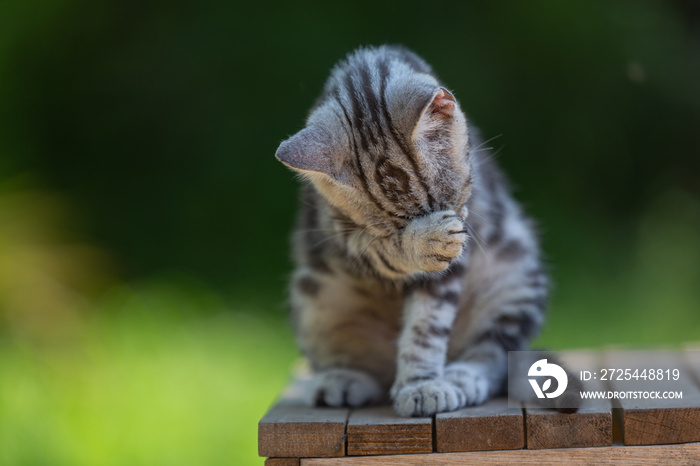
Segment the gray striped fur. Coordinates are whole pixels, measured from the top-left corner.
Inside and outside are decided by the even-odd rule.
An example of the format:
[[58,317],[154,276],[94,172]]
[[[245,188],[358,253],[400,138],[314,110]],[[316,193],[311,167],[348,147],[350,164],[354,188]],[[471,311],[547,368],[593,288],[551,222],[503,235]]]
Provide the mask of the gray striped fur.
[[511,196],[503,176],[480,143],[476,130],[469,127],[456,99],[441,85],[425,61],[405,49],[386,46],[356,50],[334,69],[303,130],[282,143],[275,156],[303,177],[302,200],[293,242],[296,266],[289,293],[298,345],[317,371],[315,388],[308,398],[314,404],[355,406],[382,401],[389,393],[398,412],[403,415],[428,415],[482,402],[502,389],[508,350],[525,349],[542,325],[546,304],[548,280],[540,259],[538,244],[531,224]]

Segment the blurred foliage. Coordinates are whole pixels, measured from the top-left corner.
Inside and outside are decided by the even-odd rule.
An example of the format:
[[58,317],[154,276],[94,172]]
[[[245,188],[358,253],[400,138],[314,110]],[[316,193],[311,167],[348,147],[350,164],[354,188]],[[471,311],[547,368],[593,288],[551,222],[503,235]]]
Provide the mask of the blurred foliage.
[[412,2],[280,3],[273,6],[234,2],[157,2],[62,0],[27,3],[14,0],[3,8],[0,59],[0,174],[39,173],[47,187],[60,191],[83,214],[85,230],[97,243],[117,253],[129,277],[171,268],[183,269],[228,288],[233,282],[281,289],[289,266],[287,237],[295,208],[295,181],[273,156],[279,141],[300,128],[332,65],[349,51],[362,44],[402,43],[427,58],[487,138],[501,135],[493,143],[500,161],[519,189],[518,194],[544,226],[546,246],[557,263],[570,261],[569,249],[585,244],[591,235],[608,237],[616,244],[633,234],[638,216],[669,189],[679,188],[698,198],[700,134],[700,54],[697,29],[691,30],[689,13],[676,3],[643,1],[440,2],[429,8],[438,17],[426,22],[426,5]]
[[93,295],[105,289],[110,280],[108,273],[109,260],[104,252],[67,234],[62,230],[70,227],[61,224],[70,218],[69,207],[59,196],[38,190],[20,189],[13,182],[0,186],[0,336],[3,330],[10,332],[16,337],[25,338],[34,342],[54,342],[73,339],[80,330],[84,318],[80,315],[87,310],[86,295]]
[[[288,369],[295,358],[289,333],[280,323],[245,302],[227,303],[205,287],[168,280],[115,288],[97,304],[102,313],[92,315],[74,345],[49,348],[30,345],[21,340],[0,340],[0,464],[72,465],[132,465],[253,464],[257,462],[257,423],[288,377]],[[232,306],[238,311],[234,314],[226,311]],[[243,358],[254,350],[255,358]]]
[[0,463],[53,464],[247,464],[255,459],[255,423],[282,384],[296,352],[284,320],[284,288],[290,268],[288,238],[296,208],[296,181],[272,156],[280,140],[299,130],[332,65],[358,45],[401,43],[430,62],[492,146],[528,211],[538,220],[555,284],[549,321],[538,344],[561,348],[601,346],[612,343],[651,345],[697,340],[700,332],[700,11],[696,1],[627,0],[418,2],[268,3],[105,0],[6,0],[0,8],[0,441]]

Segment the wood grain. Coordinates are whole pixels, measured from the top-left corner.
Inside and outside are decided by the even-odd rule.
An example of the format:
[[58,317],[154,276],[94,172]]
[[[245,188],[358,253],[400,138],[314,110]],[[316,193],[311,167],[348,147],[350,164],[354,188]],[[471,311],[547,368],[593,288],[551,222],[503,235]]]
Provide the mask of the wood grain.
[[436,448],[438,452],[521,449],[525,446],[522,408],[508,408],[508,401],[504,397],[486,402],[483,406],[471,407],[448,413],[441,413],[436,416]]
[[300,466],[300,458],[267,458],[265,461],[264,466]]
[[612,445],[613,432],[612,409],[605,411],[583,408],[579,412],[572,414],[561,413],[546,409],[526,409],[527,449],[543,449],[598,446],[608,446]]
[[282,397],[267,413],[258,424],[258,456],[279,458],[292,457],[326,457],[343,456],[345,452],[345,431],[349,410],[345,408],[309,408],[302,399],[309,388],[309,380],[298,380],[285,391]]
[[[576,413],[560,413],[552,409],[543,409],[529,408],[525,409],[526,423],[526,443],[528,449],[543,449],[581,447],[610,446],[613,441],[613,421],[612,402],[608,400],[589,400],[584,402]],[[579,371],[600,367],[600,361],[590,352],[566,352],[560,358],[573,376],[578,377]],[[592,380],[582,382],[584,390],[604,390],[604,386],[599,380]]]
[[353,410],[350,415],[347,427],[347,455],[392,455],[406,453],[422,453],[431,452],[433,447],[432,430],[432,418],[406,418],[398,416],[391,406],[379,406]]
[[[614,381],[602,385],[598,382],[585,386],[585,390],[652,391],[670,389],[683,391],[683,398],[650,405],[649,400],[621,399],[614,412],[620,416],[614,423],[620,428],[625,445],[607,446],[612,444],[613,412],[610,401],[586,402],[577,414],[565,414],[543,409],[508,409],[506,399],[492,400],[481,406],[438,415],[434,418],[400,418],[390,406],[356,409],[309,408],[302,402],[309,385],[308,376],[300,375],[258,424],[259,455],[267,457],[266,466],[283,466],[335,464],[452,464],[456,463],[555,464],[583,464],[626,461],[641,464],[668,462],[676,464],[700,464],[700,442],[700,434],[700,346],[690,346],[686,352],[646,352],[643,359],[625,359],[627,353],[610,351],[604,353],[604,361],[597,367],[616,368],[677,368],[682,369],[680,384],[670,387],[657,381]],[[565,355],[564,361],[572,372],[577,372],[579,362],[590,369],[591,363],[572,360]],[[344,454],[362,456],[338,458]],[[598,448],[579,448],[597,445],[603,445]],[[439,453],[432,453],[434,447]]]
[[[654,401],[656,406],[650,408],[652,401],[626,398],[619,400],[619,405],[622,409],[622,424],[624,445],[645,445],[696,442],[700,441],[700,390],[691,376],[684,359],[679,352],[652,351],[644,352],[643,357],[631,357],[622,352],[609,351],[605,353],[605,367],[627,369],[648,369],[652,368],[671,369],[679,368],[682,372],[679,383],[672,386],[673,391],[680,390],[683,394],[683,399],[664,400]],[[650,380],[611,380],[608,385],[611,390],[624,391],[663,391],[670,388],[669,384]]]
[[470,465],[493,464],[538,465],[538,466],[557,465],[625,464],[646,465],[670,464],[677,465],[700,465],[700,443],[678,445],[633,446],[623,446],[537,450],[516,450],[481,452],[444,453],[374,457],[350,457],[329,459],[301,459],[301,466],[366,466],[443,465]]

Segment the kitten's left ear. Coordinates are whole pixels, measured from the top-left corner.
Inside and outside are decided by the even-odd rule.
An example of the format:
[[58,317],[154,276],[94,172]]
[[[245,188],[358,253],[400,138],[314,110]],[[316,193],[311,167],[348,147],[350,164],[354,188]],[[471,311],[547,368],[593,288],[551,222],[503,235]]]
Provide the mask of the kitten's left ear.
[[433,95],[422,111],[413,130],[412,135],[414,139],[420,137],[428,131],[447,124],[451,123],[454,118],[456,109],[456,101],[453,95],[447,89],[440,87]]
[[309,126],[281,143],[275,155],[277,159],[290,168],[299,172],[309,174],[318,173],[327,175],[336,180],[340,180],[341,176],[339,163],[333,152],[332,140],[323,130],[313,126]]
[[447,90],[443,88],[439,88],[424,111],[424,115],[426,112],[434,118],[443,119],[452,118],[454,115],[456,102],[454,96]]

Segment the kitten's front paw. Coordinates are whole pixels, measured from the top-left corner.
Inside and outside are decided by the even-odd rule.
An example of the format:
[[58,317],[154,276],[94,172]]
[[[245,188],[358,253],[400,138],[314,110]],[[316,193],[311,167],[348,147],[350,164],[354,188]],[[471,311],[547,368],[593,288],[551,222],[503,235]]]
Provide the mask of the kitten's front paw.
[[491,390],[491,385],[482,365],[479,365],[464,361],[450,363],[446,366],[444,375],[445,379],[449,381],[460,389],[465,396],[467,406],[483,404],[489,396]]
[[420,270],[430,272],[445,270],[454,259],[460,256],[467,238],[462,217],[452,210],[446,210],[429,214],[413,220],[407,225],[405,230],[406,240],[413,245],[414,257],[416,264]]
[[314,376],[309,402],[311,406],[328,406],[335,407],[346,406],[357,407],[368,404],[376,403],[381,400],[383,392],[379,384],[373,377],[366,373],[358,370],[337,368],[320,372]]
[[431,416],[440,412],[453,411],[465,406],[466,400],[463,392],[454,384],[443,378],[438,378],[429,380],[412,383],[407,384],[395,391],[392,395],[394,409],[402,416]]

